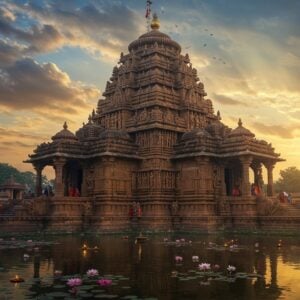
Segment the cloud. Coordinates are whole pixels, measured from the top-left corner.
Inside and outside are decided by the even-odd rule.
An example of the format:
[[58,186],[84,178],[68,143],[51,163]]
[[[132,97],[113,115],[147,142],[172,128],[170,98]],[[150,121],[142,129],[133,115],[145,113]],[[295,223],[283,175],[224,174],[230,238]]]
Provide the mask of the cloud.
[[[68,115],[77,114],[81,111],[91,109],[86,100],[95,99],[99,96],[99,90],[92,86],[85,85],[79,82],[75,82],[71,80],[67,73],[60,70],[55,64],[51,63],[40,64],[30,58],[17,60],[13,65],[1,69],[0,76],[0,106],[11,109],[32,110],[41,112],[45,111],[48,115],[50,111],[55,114],[64,114]],[[50,113],[49,118],[53,117]]]
[[27,138],[25,139],[38,140],[45,139],[47,138],[40,135],[28,134],[24,133],[14,130],[2,128],[0,126],[0,139],[7,138],[22,139]]
[[245,107],[249,106],[248,104],[242,101],[234,99],[225,95],[215,94],[213,94],[213,99],[218,102],[219,102],[224,105],[234,105],[247,106]]
[[35,148],[35,144],[28,144],[21,142],[17,141],[11,142],[5,141],[1,143],[1,145],[7,147],[5,148],[10,147],[8,148],[15,147],[28,148],[32,149],[34,146]]
[[20,46],[18,43],[14,42],[15,43],[11,42],[10,43],[4,40],[0,40],[0,68],[2,67],[6,67],[12,64],[24,55],[24,47]]
[[287,126],[275,125],[268,125],[261,123],[257,122],[253,122],[255,123],[252,123],[252,127],[256,130],[265,135],[268,135],[277,136],[284,139],[293,139],[295,136],[295,131],[298,128],[291,125]]
[[13,35],[17,38],[29,43],[28,51],[35,52],[44,52],[60,48],[65,45],[79,46],[89,51],[93,54],[101,58],[108,57],[115,60],[121,51],[125,51],[129,41],[136,38],[137,29],[141,28],[142,22],[136,22],[142,18],[134,11],[123,4],[119,3],[102,2],[97,4],[89,3],[78,7],[76,3],[62,1],[59,6],[51,5],[40,6],[35,3],[30,2],[26,5],[12,4],[6,5],[12,10],[28,18],[34,19],[38,23],[25,30],[18,29],[13,25],[11,20],[2,20],[2,29],[3,33]]

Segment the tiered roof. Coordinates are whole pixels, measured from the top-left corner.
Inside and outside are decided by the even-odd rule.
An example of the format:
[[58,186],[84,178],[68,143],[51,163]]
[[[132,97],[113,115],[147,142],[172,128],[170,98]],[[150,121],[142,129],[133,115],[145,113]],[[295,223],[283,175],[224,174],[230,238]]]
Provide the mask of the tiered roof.
[[129,54],[121,53],[119,64],[114,68],[110,79],[103,94],[104,98],[99,100],[96,112],[94,110],[87,124],[83,125],[75,134],[69,131],[66,123],[61,131],[52,137],[53,142],[40,144],[31,156],[28,162],[32,162],[52,159],[59,156],[86,159],[107,154],[123,157],[141,158],[138,154],[139,145],[135,144],[137,133],[155,128],[174,132],[179,139],[174,148],[173,158],[181,158],[203,154],[210,156],[223,157],[250,154],[269,158],[276,161],[281,159],[268,142],[256,140],[254,134],[244,127],[240,120],[237,128],[233,130],[224,125],[221,121],[219,113],[214,113],[211,99],[205,99],[206,94],[203,83],[199,80],[196,69],[192,66],[188,54],[182,56],[180,45],[165,34],[159,31],[159,21],[155,15],[152,24],[152,30],[142,35],[128,46]]

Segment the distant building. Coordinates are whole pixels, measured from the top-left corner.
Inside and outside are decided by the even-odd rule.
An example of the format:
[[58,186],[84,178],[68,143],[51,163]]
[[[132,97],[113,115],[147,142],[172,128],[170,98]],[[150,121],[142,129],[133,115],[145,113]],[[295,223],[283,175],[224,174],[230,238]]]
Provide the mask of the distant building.
[[25,186],[21,184],[16,182],[13,176],[10,177],[10,178],[5,181],[3,185],[0,185],[0,200],[1,202],[6,201],[21,200],[23,199],[23,195],[25,190]]
[[249,170],[253,171],[255,184],[262,185],[262,166],[267,169],[268,183],[268,196],[273,196],[273,176],[272,171],[276,163],[282,160],[269,143],[256,139],[254,134],[244,127],[240,119],[236,128],[232,130],[222,123],[220,113],[214,113],[211,99],[205,99],[207,95],[188,54],[181,55],[181,46],[167,35],[159,31],[159,21],[155,15],[151,25],[152,30],[142,35],[129,45],[127,54],[121,53],[119,63],[114,69],[103,94],[104,98],[99,100],[97,110],[92,112],[87,122],[74,135],[65,123],[62,130],[52,137],[52,142],[39,145],[27,162],[32,163],[37,172],[37,195],[41,195],[41,179],[43,167],[51,165],[55,168],[55,196],[51,201],[53,215],[74,216],[88,213],[95,217],[95,226],[121,228],[129,226],[129,219],[128,215],[133,203],[140,205],[140,223],[147,228],[160,227],[170,228],[175,216],[178,222],[203,226],[216,223],[217,216],[228,216],[237,214],[256,215],[256,205],[249,179]]

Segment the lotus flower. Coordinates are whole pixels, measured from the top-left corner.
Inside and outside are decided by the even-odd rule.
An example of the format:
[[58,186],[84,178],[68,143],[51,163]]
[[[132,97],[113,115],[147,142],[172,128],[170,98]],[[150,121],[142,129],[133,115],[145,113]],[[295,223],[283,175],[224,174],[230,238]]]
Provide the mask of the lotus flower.
[[231,274],[231,273],[236,271],[236,267],[231,265],[228,265],[227,269],[230,274]]
[[211,269],[211,265],[208,263],[203,263],[199,264],[199,269],[202,271],[207,271]]
[[178,264],[179,263],[183,261],[183,257],[179,256],[175,256],[175,260]]
[[175,242],[177,243],[180,243],[180,240],[178,239],[177,238]]
[[192,261],[194,262],[198,262],[199,260],[199,256],[192,256]]
[[30,259],[29,258],[30,256],[28,254],[24,254],[23,256],[24,260]]
[[185,239],[183,237],[182,239],[181,237],[180,242],[185,243]]
[[97,283],[101,286],[110,286],[112,284],[112,280],[103,278],[97,281]]
[[69,286],[73,288],[74,287],[80,286],[82,284],[82,280],[79,278],[70,278],[72,279],[68,279],[67,284]]
[[88,277],[92,277],[100,275],[99,274],[98,270],[94,269],[89,269],[86,274],[87,274]]
[[213,267],[214,272],[215,271],[218,271],[220,268],[221,267],[217,264],[216,263]]
[[168,242],[168,238],[164,238],[164,242]]

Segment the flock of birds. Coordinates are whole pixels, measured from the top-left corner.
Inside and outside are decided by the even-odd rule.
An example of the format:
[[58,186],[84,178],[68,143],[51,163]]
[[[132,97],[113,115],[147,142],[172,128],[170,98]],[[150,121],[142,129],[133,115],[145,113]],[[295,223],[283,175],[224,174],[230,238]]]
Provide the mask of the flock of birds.
[[[227,63],[222,57],[212,56],[211,55],[211,59],[216,62],[218,62],[224,65],[228,64]],[[209,38],[213,38],[215,35],[215,34],[211,32],[210,33],[208,28],[204,28],[203,31],[207,34]],[[204,48],[208,48],[209,46],[209,42],[206,42],[202,44],[203,49]],[[165,14],[165,10],[163,6],[160,9],[160,13],[163,14]],[[193,47],[190,45],[189,45],[184,48],[187,50]],[[178,24],[174,24],[174,25],[176,29],[180,26]]]

